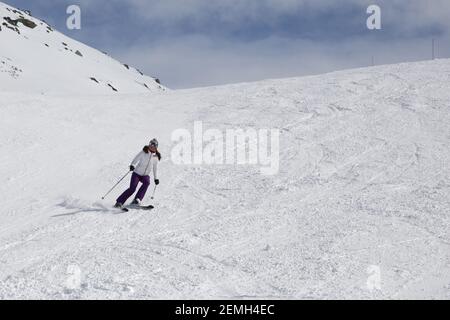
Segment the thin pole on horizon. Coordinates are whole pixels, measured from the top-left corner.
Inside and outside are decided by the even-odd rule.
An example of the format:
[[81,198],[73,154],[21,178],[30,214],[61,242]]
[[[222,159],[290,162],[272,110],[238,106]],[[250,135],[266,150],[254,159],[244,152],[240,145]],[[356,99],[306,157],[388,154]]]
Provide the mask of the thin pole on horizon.
[[432,60],[435,60],[435,40],[436,39],[432,38]]

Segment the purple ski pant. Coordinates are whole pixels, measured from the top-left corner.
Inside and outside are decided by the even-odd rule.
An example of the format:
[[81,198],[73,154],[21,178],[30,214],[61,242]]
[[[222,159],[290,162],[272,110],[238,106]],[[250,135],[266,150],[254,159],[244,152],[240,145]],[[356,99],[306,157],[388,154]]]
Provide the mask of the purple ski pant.
[[142,201],[148,188],[150,184],[150,177],[148,176],[141,176],[135,173],[133,173],[131,179],[130,186],[117,200],[118,203],[125,204],[125,203],[128,199],[128,198],[132,196],[136,190],[139,182],[143,183],[134,199],[138,199]]

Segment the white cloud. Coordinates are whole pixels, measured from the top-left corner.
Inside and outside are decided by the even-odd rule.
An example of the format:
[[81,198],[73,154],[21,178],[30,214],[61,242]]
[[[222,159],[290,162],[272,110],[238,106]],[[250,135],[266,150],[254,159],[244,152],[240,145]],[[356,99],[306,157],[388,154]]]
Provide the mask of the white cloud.
[[[162,82],[173,88],[191,87],[259,80],[269,78],[293,77],[350,68],[369,66],[374,54],[376,64],[380,64],[429,59],[431,55],[430,42],[426,39],[421,40],[411,39],[395,42],[387,42],[381,39],[375,42],[371,42],[364,38],[353,39],[336,43],[321,43],[305,40],[293,41],[277,37],[273,37],[250,43],[237,43],[226,41],[220,43],[203,36],[191,36],[168,41],[164,41],[151,45],[144,44],[116,53],[119,57],[128,61],[134,61],[147,70],[160,77]],[[440,50],[440,55],[450,56],[450,49],[446,51]],[[450,42],[450,37],[444,40]]]
[[[345,7],[354,6],[365,8],[372,4],[380,4],[386,17],[392,21],[396,20],[400,24],[407,28],[422,25],[437,23],[444,26],[450,26],[450,0],[434,0],[430,1],[420,0],[344,0],[340,1],[328,0],[128,0],[128,4],[135,14],[142,18],[155,21],[163,21],[168,25],[178,24],[182,20],[189,19],[193,21],[200,20],[206,15],[210,14],[221,22],[238,22],[246,19],[255,20],[268,19],[282,15],[306,10],[311,14],[327,12],[332,14],[333,10]],[[363,15],[365,10],[360,11]],[[114,1],[123,2],[118,0]]]

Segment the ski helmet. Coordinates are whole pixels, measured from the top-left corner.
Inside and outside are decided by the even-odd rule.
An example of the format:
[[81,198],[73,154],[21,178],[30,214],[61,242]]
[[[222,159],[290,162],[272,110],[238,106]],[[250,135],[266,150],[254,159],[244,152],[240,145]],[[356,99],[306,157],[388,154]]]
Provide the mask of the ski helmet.
[[153,146],[157,148],[158,146],[158,140],[155,138],[150,141],[149,146]]

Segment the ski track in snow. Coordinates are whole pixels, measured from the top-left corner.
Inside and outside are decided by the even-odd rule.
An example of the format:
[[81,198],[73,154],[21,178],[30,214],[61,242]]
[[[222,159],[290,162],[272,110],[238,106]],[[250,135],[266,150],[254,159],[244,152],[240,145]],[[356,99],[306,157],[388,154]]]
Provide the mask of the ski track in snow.
[[[175,91],[160,95],[62,96],[0,93],[0,124],[1,142],[0,175],[4,178],[0,190],[4,197],[0,218],[0,298],[77,299],[250,298],[319,299],[348,298],[450,298],[450,236],[449,231],[450,185],[449,156],[450,128],[450,64],[447,60],[346,71],[311,77]],[[223,129],[240,127],[279,128],[281,132],[280,174],[262,177],[257,166],[175,166],[170,160],[170,133],[177,128],[192,129],[193,121],[202,120],[205,127]],[[128,185],[128,178],[104,202],[99,199],[126,171],[131,158],[154,136],[159,137],[163,160],[160,165],[161,184],[156,193],[155,210],[120,212],[111,208],[115,198]],[[368,290],[367,285],[371,265],[380,269],[381,290]]]

